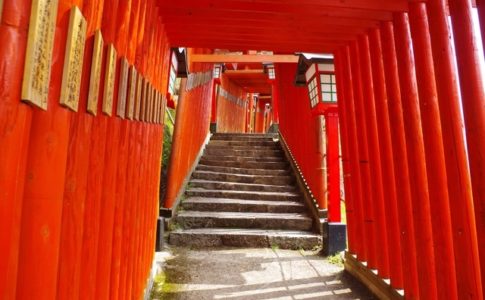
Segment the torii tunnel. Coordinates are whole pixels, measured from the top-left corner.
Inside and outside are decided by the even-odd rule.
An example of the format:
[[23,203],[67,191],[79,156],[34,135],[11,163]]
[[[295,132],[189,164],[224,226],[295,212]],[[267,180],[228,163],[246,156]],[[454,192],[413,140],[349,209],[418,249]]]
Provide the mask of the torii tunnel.
[[[0,0],[0,299],[143,299],[152,265],[159,207],[162,145],[166,107],[177,108],[166,195],[161,202],[165,211],[174,208],[211,132],[262,133],[275,129],[286,145],[319,209],[326,209],[335,222],[340,222],[339,156],[343,171],[348,243],[346,266],[382,299],[483,299],[485,288],[485,89],[480,63],[484,55],[473,17],[478,10],[481,34],[485,36],[485,0],[324,0]],[[314,103],[306,82],[295,86],[302,53],[323,53],[332,59],[336,104]],[[181,64],[187,72],[177,93],[174,88],[175,77],[181,76]],[[225,69],[218,80],[213,68],[221,63]],[[328,132],[322,142],[322,119]],[[333,146],[321,152],[322,143]],[[176,60],[185,54],[186,62]]]

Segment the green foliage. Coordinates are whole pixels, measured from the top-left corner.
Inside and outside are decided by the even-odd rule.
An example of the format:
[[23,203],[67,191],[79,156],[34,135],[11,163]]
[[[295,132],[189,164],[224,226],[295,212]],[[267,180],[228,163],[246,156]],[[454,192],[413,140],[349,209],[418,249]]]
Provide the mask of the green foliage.
[[174,130],[174,126],[171,121],[168,115],[168,110],[174,118],[175,116],[175,110],[167,108],[167,110],[165,114],[165,122],[163,140],[162,164],[162,167],[165,168],[167,167],[169,162],[171,150],[172,150],[172,138]]

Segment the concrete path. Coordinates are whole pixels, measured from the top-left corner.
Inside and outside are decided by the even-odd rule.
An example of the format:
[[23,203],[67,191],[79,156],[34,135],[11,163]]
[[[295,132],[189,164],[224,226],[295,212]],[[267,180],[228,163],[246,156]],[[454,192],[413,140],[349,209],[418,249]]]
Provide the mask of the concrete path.
[[370,293],[351,277],[342,271],[344,267],[331,263],[323,257],[311,251],[296,251],[273,249],[222,249],[204,250],[170,247],[166,252],[157,254],[163,271],[158,277],[158,281],[152,293],[152,299],[250,299],[254,300],[275,299],[374,299]]

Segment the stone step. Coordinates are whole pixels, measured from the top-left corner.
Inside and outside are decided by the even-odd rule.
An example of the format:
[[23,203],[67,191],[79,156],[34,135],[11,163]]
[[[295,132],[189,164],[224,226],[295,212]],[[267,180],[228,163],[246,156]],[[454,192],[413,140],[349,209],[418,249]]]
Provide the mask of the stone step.
[[177,214],[176,221],[183,229],[198,228],[211,228],[215,227],[222,228],[249,228],[295,230],[312,230],[312,219],[305,214],[287,213],[269,213],[213,212],[191,211],[182,211]]
[[232,247],[249,247],[262,248],[277,247],[283,249],[299,249],[310,250],[322,244],[322,236],[303,231],[275,230],[249,229],[243,229],[233,228],[229,229],[223,228],[211,228],[209,229],[196,229],[180,230],[171,232],[169,238],[169,243],[173,245],[182,246],[213,247],[229,246]]
[[207,171],[221,173],[239,174],[252,175],[270,175],[274,176],[289,175],[290,173],[289,169],[285,170],[257,169],[237,168],[218,166],[212,166],[201,164],[199,164],[196,169],[200,171]]
[[280,201],[293,201],[298,202],[301,200],[301,196],[299,193],[291,192],[262,192],[258,191],[254,192],[250,191],[244,191],[222,190],[207,190],[199,188],[191,188],[185,192],[188,197],[206,197],[225,198],[238,199],[257,200]]
[[240,162],[285,162],[284,158],[280,156],[241,156],[219,155],[214,155],[204,154],[201,159],[209,160],[214,161],[219,161]]
[[286,161],[274,162],[270,162],[248,161],[220,161],[215,158],[209,159],[203,157],[200,159],[200,163],[206,165],[214,166],[231,167],[244,168],[267,169],[287,169],[289,165]]
[[277,144],[275,143],[274,145],[268,146],[254,146],[246,145],[238,146],[234,146],[215,144],[208,143],[206,147],[206,151],[208,149],[215,149],[229,151],[274,151],[278,150],[281,151],[281,147]]
[[196,170],[192,175],[192,179],[208,180],[215,181],[233,182],[246,183],[263,184],[280,185],[287,185],[292,184],[296,181],[293,176],[279,176],[257,175],[231,174],[227,173],[222,173],[206,171],[202,171]]
[[303,203],[288,201],[274,201],[252,200],[233,199],[225,198],[215,198],[193,197],[184,200],[181,204],[183,210],[207,211],[230,212],[256,212],[279,213],[301,213],[305,212],[306,208]]
[[265,138],[267,137],[278,138],[278,134],[272,133],[222,133],[218,132],[220,133],[214,133],[212,136],[212,138],[216,138],[235,137],[241,137],[246,138],[244,137],[251,138]]
[[296,188],[292,185],[276,185],[260,184],[256,184],[233,182],[216,181],[195,179],[190,181],[190,188],[199,188],[211,190],[226,190],[249,191],[255,191],[278,192],[295,192]]
[[243,135],[220,135],[216,134],[211,137],[211,141],[215,140],[222,141],[272,141],[277,137],[266,135],[247,135],[249,134]]
[[271,140],[269,141],[261,140],[263,141],[246,141],[220,140],[211,140],[208,145],[223,146],[250,146],[269,147],[273,147],[277,145],[278,145],[278,143]]
[[272,157],[284,157],[284,155],[283,151],[279,150],[251,150],[252,148],[247,149],[249,150],[235,150],[228,148],[218,149],[220,148],[207,148],[204,153],[204,154],[209,155],[223,155],[236,156],[259,157],[267,156]]

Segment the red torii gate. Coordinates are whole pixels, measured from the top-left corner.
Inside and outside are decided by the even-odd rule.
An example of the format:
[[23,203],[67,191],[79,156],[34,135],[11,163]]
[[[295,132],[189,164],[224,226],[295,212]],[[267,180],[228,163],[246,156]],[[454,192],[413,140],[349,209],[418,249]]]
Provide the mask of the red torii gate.
[[[339,109],[349,226],[349,262],[364,262],[382,278],[390,278],[392,288],[403,289],[407,299],[483,299],[485,264],[485,97],[476,38],[473,31],[471,0],[386,1],[380,0],[324,1],[247,1],[181,0],[176,2],[148,0],[58,1],[54,46],[46,111],[20,102],[32,1],[5,0],[0,3],[0,35],[4,45],[0,51],[1,86],[0,115],[0,296],[7,299],[36,297],[40,299],[97,297],[101,299],[140,297],[151,264],[158,191],[162,127],[154,122],[154,102],[161,99],[156,91],[166,94],[170,51],[169,45],[200,48],[271,49],[281,54],[298,51],[334,53],[340,100]],[[78,112],[70,111],[59,104],[70,12],[73,6],[79,7],[88,22]],[[101,69],[98,116],[89,115],[86,108],[89,94],[91,61],[96,29],[101,29],[104,39],[103,53],[111,43],[116,51],[112,110],[104,115],[106,54]],[[145,77],[137,80],[141,111],[133,120],[117,114],[121,78],[122,56]],[[187,155],[193,160],[206,132],[202,130],[189,130],[179,142],[184,145],[197,136]],[[485,32],[485,3],[477,1],[483,36]],[[178,187],[190,167],[188,163],[175,171]],[[210,85],[191,93],[192,98],[210,96]],[[454,69],[451,30],[454,34],[458,73]],[[211,104],[194,111],[208,119]],[[193,120],[183,115],[182,123],[188,126]],[[279,88],[275,93],[280,101],[284,95]],[[211,70],[208,63],[196,71]],[[447,22],[448,9],[453,24]],[[121,234],[129,236],[123,244]],[[279,119],[277,107],[273,118]],[[464,123],[466,142],[462,132]]]

